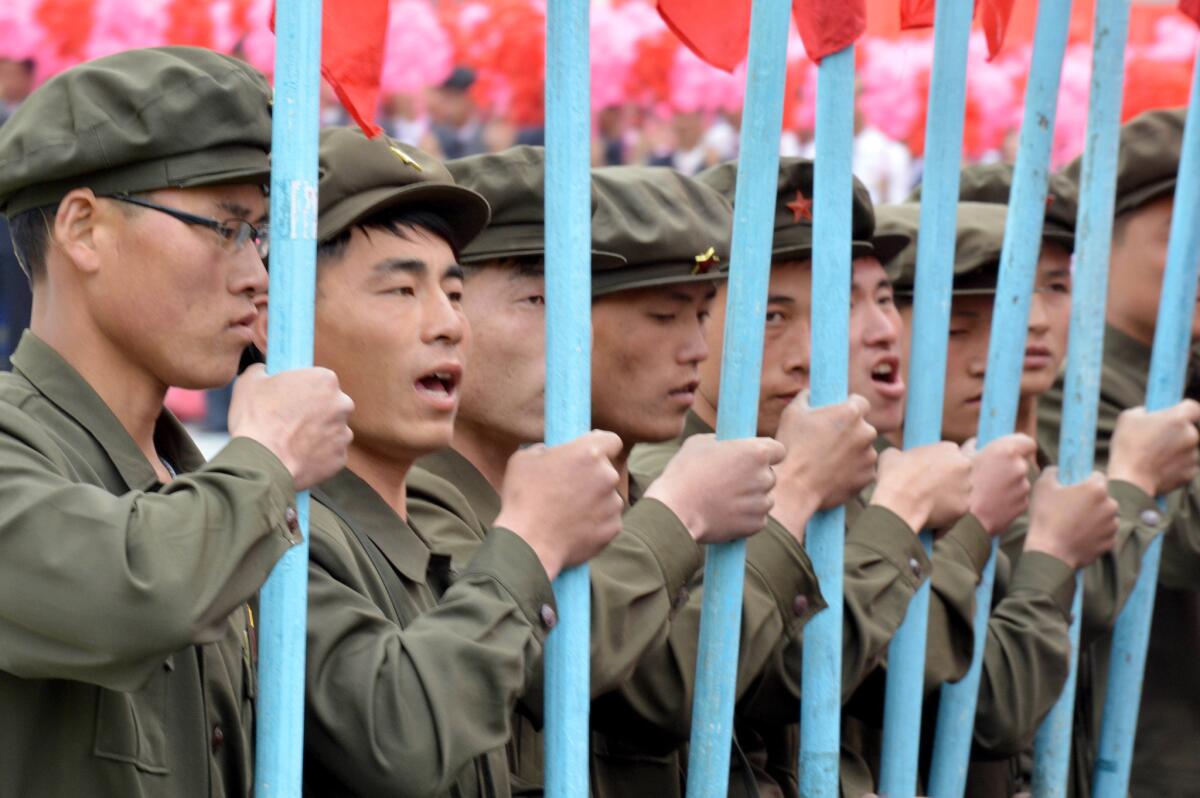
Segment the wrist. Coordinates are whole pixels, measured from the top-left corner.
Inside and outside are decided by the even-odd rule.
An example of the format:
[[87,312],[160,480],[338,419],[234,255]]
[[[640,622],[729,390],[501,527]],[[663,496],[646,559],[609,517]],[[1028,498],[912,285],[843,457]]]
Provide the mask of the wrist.
[[523,540],[534,552],[550,580],[554,580],[566,565],[561,554],[553,545],[548,545],[545,537],[532,533],[530,524],[524,523],[521,519],[510,514],[506,514],[502,508],[493,525],[509,530]]
[[819,498],[814,492],[796,489],[782,490],[777,488],[773,496],[774,502],[771,517],[786,529],[797,542],[803,545],[807,524],[815,513],[820,509],[821,503]]
[[881,484],[877,488],[872,497],[870,504],[886,508],[902,519],[915,534],[921,532],[925,526],[929,516],[929,509],[908,492],[903,490],[892,490],[889,486]]
[[684,526],[694,541],[701,542],[707,529],[702,514],[694,510],[690,503],[675,495],[670,489],[669,485],[663,485],[657,480],[646,491],[644,498],[655,499],[667,507],[679,520]]
[[1037,530],[1031,527],[1030,531],[1025,540],[1023,547],[1023,552],[1039,552],[1053,557],[1068,565],[1072,570],[1078,570],[1079,566],[1078,558],[1074,557],[1068,547],[1062,545],[1052,536],[1039,534]]
[[1127,466],[1119,461],[1111,462],[1107,470],[1107,479],[1112,480],[1120,480],[1134,485],[1151,497],[1158,496],[1158,483],[1150,474],[1144,473],[1132,466]]

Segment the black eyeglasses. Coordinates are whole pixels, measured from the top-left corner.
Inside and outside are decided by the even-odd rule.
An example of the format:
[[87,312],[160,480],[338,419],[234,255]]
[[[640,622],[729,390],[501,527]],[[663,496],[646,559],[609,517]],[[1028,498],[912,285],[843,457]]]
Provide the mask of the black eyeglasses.
[[218,220],[193,214],[127,195],[114,194],[104,196],[115,200],[161,212],[189,225],[205,227],[218,233],[221,237],[226,250],[232,252],[239,252],[247,242],[252,242],[259,257],[265,261],[269,250],[269,228],[265,225],[259,228],[245,220],[238,219]]

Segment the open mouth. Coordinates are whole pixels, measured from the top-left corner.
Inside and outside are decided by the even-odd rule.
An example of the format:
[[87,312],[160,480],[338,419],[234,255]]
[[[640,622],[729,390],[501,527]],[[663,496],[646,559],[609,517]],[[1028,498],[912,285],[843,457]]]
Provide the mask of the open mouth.
[[871,377],[872,381],[886,385],[893,385],[897,383],[899,378],[898,371],[898,362],[893,359],[887,359],[878,363],[871,371]]
[[439,405],[452,404],[461,378],[461,370],[457,368],[447,367],[431,371],[418,378],[414,384],[419,394]]

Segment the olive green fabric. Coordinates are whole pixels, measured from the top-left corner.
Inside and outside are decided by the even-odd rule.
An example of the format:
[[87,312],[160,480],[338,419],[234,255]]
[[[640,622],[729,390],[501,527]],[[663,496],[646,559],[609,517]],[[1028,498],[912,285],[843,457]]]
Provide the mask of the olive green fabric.
[[[306,796],[393,796],[401,783],[409,795],[491,798],[510,794],[505,746],[512,732],[510,719],[529,672],[540,659],[555,604],[550,583],[532,548],[508,530],[496,529],[454,575],[450,556],[432,549],[416,524],[405,523],[367,483],[347,469],[314,490],[309,572],[305,784]],[[408,489],[420,493],[425,476],[414,471]],[[374,563],[367,546],[374,546],[383,570]]]
[[[1154,200],[1173,195],[1181,157],[1183,130],[1187,108],[1143,112],[1122,126],[1120,134],[1114,214],[1119,216]],[[1063,170],[1063,175],[1078,187],[1082,165],[1081,156]]]
[[[1113,617],[1131,586],[1133,561],[1139,559],[1136,547],[1145,547],[1144,537],[1166,529],[1139,715],[1130,793],[1139,798],[1150,796],[1170,798],[1192,795],[1200,775],[1200,680],[1192,664],[1200,658],[1200,516],[1200,479],[1168,496],[1165,517],[1130,485],[1121,489],[1132,496],[1122,503],[1136,513],[1141,528],[1119,546],[1114,573],[1104,575],[1103,588],[1085,595],[1109,596],[1096,614],[1101,621]],[[1151,349],[1110,326],[1106,327],[1097,432],[1096,467],[1106,467],[1117,416],[1122,410],[1144,404]],[[1088,796],[1090,769],[1084,766],[1094,761],[1108,668],[1108,648],[1099,637],[1085,652],[1084,663],[1092,662],[1093,701],[1080,703],[1087,709],[1087,762],[1075,762],[1073,796]],[[1062,416],[1062,379],[1039,401],[1039,445],[1056,453]],[[1186,391],[1191,398],[1200,398],[1194,381]],[[1085,622],[1092,615],[1085,606]]]
[[[1005,556],[998,561],[974,730],[974,749],[968,776],[974,786],[966,794],[975,798],[994,795],[1012,796],[1016,783],[1015,756],[1030,744],[1038,723],[1052,705],[1066,677],[1069,648],[1066,632],[1074,585],[1072,569],[1054,558],[1034,553],[1014,572]],[[960,680],[970,665],[974,647],[975,591],[991,549],[991,539],[977,519],[968,514],[935,541],[925,666],[922,750],[928,753],[932,747],[939,691],[944,682]],[[886,657],[846,704],[842,747],[842,794],[848,798],[874,791],[879,779],[887,664]],[[870,486],[847,505],[847,523],[851,525],[868,504],[875,486]],[[922,780],[927,774],[927,762],[922,763]],[[891,446],[881,438],[880,450]]]
[[615,166],[594,169],[592,174],[593,191],[598,201],[592,225],[593,248],[620,255],[625,261],[625,265],[592,274],[592,296],[596,297],[628,290],[676,284],[718,281],[726,278],[732,232],[732,206],[720,193],[706,185],[666,167]]
[[[659,798],[682,795],[681,775],[686,764],[678,751],[688,738],[700,600],[696,579],[702,566],[701,551],[675,516],[661,502],[640,498],[647,481],[636,475],[631,479],[631,506],[623,517],[623,532],[592,562],[592,704],[591,777],[593,796],[652,795]],[[806,556],[782,529],[753,538],[749,551],[739,688],[743,695],[750,687],[748,682],[775,653],[770,642],[797,635],[803,622],[824,605]],[[450,450],[420,460],[420,465],[447,479],[437,492],[409,495],[410,511],[437,542],[462,558],[487,538],[496,496],[488,482],[460,455]],[[509,750],[517,793],[541,795],[543,779],[540,671],[532,674]]]
[[[987,295],[995,293],[1004,233],[1007,206],[987,203],[960,202],[958,206],[954,263],[953,295]],[[919,226],[920,206],[914,203],[897,205],[880,206],[877,210],[877,227],[881,232],[894,230],[911,234],[913,242],[887,264],[897,295],[912,295],[914,288],[917,251],[916,237]]]
[[[545,259],[545,155],[543,147],[519,146],[496,153],[476,155],[448,161],[446,165],[457,183],[478,192],[486,198],[492,209],[491,221],[485,230],[462,251],[462,263],[471,264],[512,259]],[[592,269],[599,270],[621,266],[625,261],[621,256],[592,248]],[[597,202],[593,189],[591,202],[592,216],[596,213]]]
[[0,374],[0,531],[4,544],[0,574],[0,795],[28,798],[219,798],[250,794],[253,758],[254,644],[248,603],[281,555],[295,543],[294,485],[290,474],[272,453],[247,438],[235,438],[207,465],[175,418],[164,410],[157,423],[154,445],[180,475],[165,485],[102,399],[62,357],[32,333],[25,334],[13,358],[14,372]]
[[[794,157],[781,157],[777,184],[774,232],[772,242],[772,261],[811,260],[813,241],[813,185],[814,163],[810,160]],[[886,262],[908,243],[908,236],[891,233],[876,235],[874,210],[869,193],[861,180],[853,178],[852,233],[852,257],[873,255]],[[735,202],[737,171],[737,161],[729,161],[704,170],[695,178],[720,192],[731,204]]]
[[[864,507],[846,536],[843,602],[842,699],[846,702],[885,656],[886,646],[904,618],[911,597],[931,571],[931,565],[916,535],[898,516],[881,506]],[[745,661],[739,664],[738,701],[735,714],[735,732],[752,763],[764,763],[753,770],[760,794],[796,795],[796,750],[785,742],[798,736],[803,645],[802,633],[778,638],[760,676],[746,684]],[[682,435],[672,442],[635,446],[630,467],[647,476],[660,473],[688,436],[713,432],[711,427],[691,412]],[[777,567],[787,543],[797,548],[788,531],[772,520],[766,531],[751,538],[747,547],[747,586],[754,568]],[[646,659],[635,678],[653,679],[653,668],[685,668],[697,659],[694,639],[679,639],[670,658],[659,663]],[[682,714],[670,724],[685,730],[691,719],[691,691],[672,699]],[[730,781],[731,794],[742,794],[736,759]],[[750,620],[743,611],[743,647]],[[702,593],[699,582],[692,595]]]
[[[1059,244],[1074,252],[1076,218],[1078,213],[1077,188],[1074,182],[1061,173],[1052,173],[1048,180],[1046,207],[1042,236],[1043,240]],[[963,169],[960,176],[959,200],[965,202],[978,202],[1008,206],[1014,171],[1012,164],[1002,163],[974,164]],[[910,203],[919,203],[923,187],[919,185],[906,200]]]
[[478,235],[488,223],[490,211],[486,200],[476,192],[458,185],[442,163],[425,152],[382,135],[369,140],[358,127],[326,128],[320,132],[317,241],[326,242],[366,218],[386,210],[421,210],[435,213],[442,217],[454,233],[453,245],[460,250]]
[[99,194],[142,192],[162,188],[237,183],[267,183],[271,137],[270,89],[263,75],[241,60],[201,48],[163,47],[127,51],[81,64],[54,76],[30,95],[0,129],[0,213],[11,216],[33,208],[56,205],[69,191],[86,186]]

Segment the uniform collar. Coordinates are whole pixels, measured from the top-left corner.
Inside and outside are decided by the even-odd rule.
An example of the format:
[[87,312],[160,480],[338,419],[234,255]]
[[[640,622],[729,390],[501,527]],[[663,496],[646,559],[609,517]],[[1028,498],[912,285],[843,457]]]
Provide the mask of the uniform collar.
[[[135,490],[145,490],[159,483],[154,469],[110,408],[73,366],[48,344],[30,331],[26,331],[11,358],[14,371],[29,381],[38,392],[91,434],[110,459],[128,487]],[[156,449],[179,473],[194,470],[204,464],[204,459],[178,420],[164,407],[156,423],[154,438]]]
[[681,442],[686,440],[694,435],[701,434],[711,434],[716,431],[696,414],[693,410],[689,410],[687,414],[683,431],[679,439]]
[[481,524],[486,528],[492,527],[501,510],[500,496],[480,471],[466,458],[454,449],[448,447],[421,458],[416,465],[453,484],[472,508]]
[[395,569],[410,581],[424,584],[427,580],[430,557],[429,547],[412,526],[399,516],[371,486],[347,468],[320,485],[318,493],[324,493],[335,506],[329,508],[339,515],[350,515],[342,521],[358,528],[376,544]]

